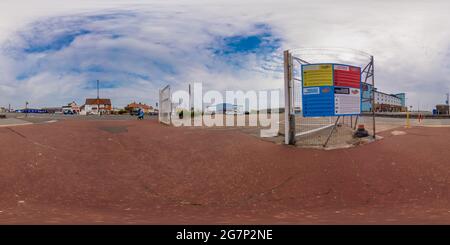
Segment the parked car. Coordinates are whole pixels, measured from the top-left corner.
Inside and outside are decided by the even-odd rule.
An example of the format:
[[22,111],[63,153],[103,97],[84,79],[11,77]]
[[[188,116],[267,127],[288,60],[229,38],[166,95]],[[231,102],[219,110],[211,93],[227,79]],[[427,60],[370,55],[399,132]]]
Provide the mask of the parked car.
[[134,116],[138,116],[139,114],[139,110],[141,109],[137,108],[135,109],[134,109],[130,111],[130,115]]
[[64,110],[63,113],[65,115],[71,115],[76,114],[71,110]]

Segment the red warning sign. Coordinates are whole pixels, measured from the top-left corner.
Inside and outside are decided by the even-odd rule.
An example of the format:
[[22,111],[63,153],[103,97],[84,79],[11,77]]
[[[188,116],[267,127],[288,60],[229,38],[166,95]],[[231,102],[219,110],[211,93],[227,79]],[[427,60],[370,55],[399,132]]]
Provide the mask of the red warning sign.
[[334,65],[334,86],[344,87],[359,88],[360,88],[361,73],[361,69],[359,67],[355,67],[346,65]]

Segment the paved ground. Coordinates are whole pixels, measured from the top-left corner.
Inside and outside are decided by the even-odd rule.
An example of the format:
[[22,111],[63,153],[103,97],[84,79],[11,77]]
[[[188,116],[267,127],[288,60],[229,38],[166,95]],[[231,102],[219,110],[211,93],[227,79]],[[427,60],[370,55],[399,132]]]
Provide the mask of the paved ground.
[[[56,121],[75,120],[79,121],[81,120],[85,121],[108,120],[108,121],[115,120],[122,120],[120,121],[128,120],[132,120],[136,119],[136,116],[132,116],[127,114],[123,115],[109,115],[105,116],[105,115],[101,116],[95,115],[75,115],[53,114],[37,114],[31,113],[27,114],[19,113],[4,113],[8,119],[16,119],[33,123],[43,123],[58,120]],[[155,120],[158,116],[146,116],[145,119],[148,120]],[[0,124],[5,120],[6,119],[1,119]]]
[[12,126],[23,125],[30,124],[30,122],[28,121],[23,120],[15,118],[7,118],[5,119],[0,119],[0,127],[5,127]]
[[390,131],[384,132],[382,140],[355,148],[327,151],[297,148],[266,142],[237,130],[213,130],[193,128],[177,128],[159,125],[156,120],[62,120],[55,123],[44,123],[25,126],[0,128],[0,223],[62,223],[66,224],[117,223],[175,224],[258,223],[332,224],[405,223],[450,223],[449,158],[450,128],[422,128],[400,129],[407,134],[394,136]]

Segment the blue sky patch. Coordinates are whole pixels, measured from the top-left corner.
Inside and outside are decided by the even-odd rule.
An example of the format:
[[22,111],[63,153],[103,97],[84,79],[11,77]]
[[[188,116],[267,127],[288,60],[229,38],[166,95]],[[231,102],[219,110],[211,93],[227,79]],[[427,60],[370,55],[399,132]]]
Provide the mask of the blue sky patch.
[[53,51],[57,51],[69,46],[70,46],[77,37],[91,33],[90,31],[86,30],[81,30],[70,33],[67,33],[56,37],[47,42],[38,41],[36,42],[31,41],[28,46],[23,50],[27,53],[37,53]]
[[253,34],[248,34],[244,33],[226,37],[218,37],[216,40],[218,41],[211,47],[215,55],[224,56],[238,54],[247,54],[252,53],[264,55],[267,54],[272,53],[279,49],[281,45],[281,39],[274,36],[269,26],[265,24],[256,24],[252,30]]
[[[102,89],[108,89],[120,87],[121,82],[119,81],[99,81],[99,88]],[[92,80],[91,82],[90,80],[84,88],[85,89],[91,90],[92,89],[97,89],[97,82],[96,80]]]

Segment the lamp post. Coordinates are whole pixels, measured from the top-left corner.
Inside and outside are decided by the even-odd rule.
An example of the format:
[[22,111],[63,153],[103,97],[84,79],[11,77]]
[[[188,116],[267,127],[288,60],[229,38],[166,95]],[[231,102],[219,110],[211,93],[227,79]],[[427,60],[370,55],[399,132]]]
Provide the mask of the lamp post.
[[29,102],[27,101],[26,100],[25,107],[25,117],[27,117],[28,113],[28,106]]
[[97,108],[99,116],[101,116],[100,105],[99,90],[99,80],[97,80]]

